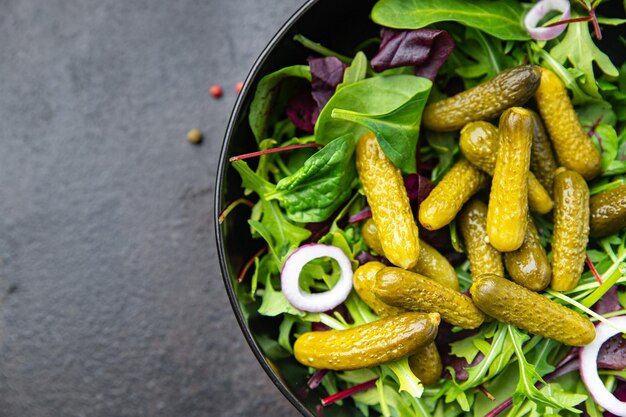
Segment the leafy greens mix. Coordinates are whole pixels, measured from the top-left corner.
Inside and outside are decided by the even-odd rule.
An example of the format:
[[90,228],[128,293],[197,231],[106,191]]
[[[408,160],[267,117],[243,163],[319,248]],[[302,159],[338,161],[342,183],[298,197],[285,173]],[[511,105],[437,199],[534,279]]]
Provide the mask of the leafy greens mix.
[[[589,185],[592,195],[626,183],[626,63],[619,68],[595,43],[589,22],[579,20],[591,11],[600,25],[620,25],[624,20],[595,16],[600,0],[573,3],[572,20],[563,34],[551,41],[533,41],[520,22],[532,4],[513,0],[380,0],[372,9],[372,20],[382,26],[379,52],[369,59],[362,50],[348,58],[298,35],[295,39],[317,55],[306,65],[294,65],[265,76],[258,85],[248,119],[261,152],[254,170],[242,159],[231,163],[241,176],[247,193],[259,196],[248,222],[253,237],[263,239],[269,248],[255,255],[247,283],[236,288],[244,309],[280,319],[276,337],[262,336],[258,340],[270,359],[292,356],[294,335],[325,326],[339,330],[379,319],[354,292],[338,310],[325,313],[307,313],[292,307],[280,290],[280,270],[287,257],[304,242],[329,243],[342,249],[355,266],[372,257],[362,239],[358,220],[367,208],[354,165],[355,141],[367,130],[374,131],[386,156],[404,173],[411,177],[437,182],[458,156],[458,134],[420,131],[421,114],[427,101],[439,99],[458,89],[473,87],[507,68],[529,62],[549,68],[563,80],[570,93],[583,126],[601,151],[603,175]],[[376,388],[354,393],[351,400],[363,415],[410,416],[517,416],[574,415],[584,410],[590,417],[603,415],[582,383],[571,350],[557,342],[531,335],[505,323],[489,322],[475,332],[441,331],[437,340],[448,376],[435,385],[425,388],[411,372],[406,359],[374,368],[318,375],[328,395],[361,384]],[[589,244],[588,257],[600,276],[600,283],[591,270],[585,272],[576,288],[562,294],[547,290],[544,295],[592,316],[593,320],[626,313],[626,230]],[[306,265],[300,278],[302,288],[321,292],[333,286],[339,274],[328,260],[318,259]],[[463,291],[471,285],[468,262],[464,260],[454,226],[432,242],[454,260]],[[613,388],[626,377],[626,362],[602,373],[606,385]],[[544,247],[551,242],[552,220],[535,215]],[[288,146],[299,150],[283,153],[264,153],[268,150]],[[602,302],[613,306],[603,312]],[[429,26],[423,33],[411,31]]]

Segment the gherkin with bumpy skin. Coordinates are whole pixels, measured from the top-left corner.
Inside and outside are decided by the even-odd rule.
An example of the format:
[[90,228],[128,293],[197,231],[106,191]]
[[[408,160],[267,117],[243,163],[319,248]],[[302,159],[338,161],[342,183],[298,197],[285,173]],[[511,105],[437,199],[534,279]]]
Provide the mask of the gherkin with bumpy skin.
[[374,294],[385,303],[410,310],[428,312],[438,312],[443,320],[453,325],[468,329],[472,329],[481,325],[485,319],[484,314],[474,305],[469,297],[457,291],[452,290],[432,280],[417,273],[394,267],[387,267],[380,270],[377,274]]
[[555,177],[554,186],[554,195],[555,205],[553,221],[554,225],[552,247],[552,269],[551,288],[557,291],[567,291],[576,287],[583,271],[589,234],[589,220],[590,216],[588,187],[583,177],[575,171],[559,168]]
[[378,262],[367,262],[356,269],[353,275],[353,287],[361,299],[378,315],[383,318],[400,314],[408,310],[401,308],[389,305],[380,300],[374,293],[373,290],[376,280],[376,274],[387,265]]
[[[418,259],[416,265],[411,270],[434,280],[447,287],[459,291],[459,286],[458,278],[454,268],[445,257],[441,254],[433,247],[424,241],[420,239],[420,250]],[[378,237],[376,226],[372,220],[368,219],[363,225],[361,232],[366,244],[380,255],[384,256]]]
[[440,319],[439,314],[433,313],[428,314],[415,312],[407,312],[394,316],[385,318],[349,329],[308,332],[299,336],[294,345],[294,355],[297,361],[306,366],[315,368],[341,371],[372,367],[393,361],[404,357],[413,353],[421,347],[433,342],[436,336]]
[[367,133],[361,137],[356,146],[356,166],[359,177],[372,212],[372,217],[377,227],[380,242],[388,260],[395,265],[405,268],[412,268],[417,261],[419,254],[418,228],[415,222],[401,173],[385,155],[373,133]]
[[522,246],[516,251],[504,253],[504,263],[507,271],[513,281],[533,291],[540,291],[547,287],[551,279],[551,268],[545,251],[541,243],[538,231],[534,224],[533,220],[529,216],[526,233]]
[[505,109],[515,106],[520,106],[526,103],[533,95],[539,84],[540,76],[540,67],[533,65],[524,65],[505,70],[496,75],[491,79],[473,88],[446,99],[426,105],[422,119],[424,126],[433,131],[452,131],[460,129],[466,124],[473,121],[492,119],[500,115]]
[[626,184],[597,194],[590,198],[590,236],[596,238],[603,237],[616,232],[622,229],[626,228]]
[[[353,278],[354,289],[363,301],[379,316],[383,318],[400,314],[408,310],[401,308],[392,306],[385,303],[376,297],[373,292],[376,280],[376,274],[386,266],[379,262],[369,262],[359,267],[354,273]],[[442,361],[434,341],[420,348],[409,357],[409,365],[414,374],[426,385],[434,384],[438,381],[442,373]]]
[[533,130],[533,139],[531,149],[531,160],[530,167],[531,171],[547,192],[552,196],[554,178],[556,169],[558,168],[552,148],[551,143],[542,121],[538,114],[531,110],[534,125]]
[[443,372],[443,367],[441,357],[437,348],[436,343],[433,342],[420,348],[408,358],[409,366],[414,375],[418,377],[423,384],[428,386],[438,382]]
[[505,252],[517,250],[522,244],[525,235],[528,212],[528,177],[530,162],[530,151],[532,140],[532,119],[528,110],[518,107],[513,107],[505,111],[501,116],[499,127],[500,137],[497,157],[488,204],[487,231],[491,245],[500,251]]
[[[498,128],[488,122],[479,121],[477,122],[468,123],[461,131],[459,143],[460,150],[467,159],[473,164],[491,176],[493,176],[495,168],[499,144],[499,135]],[[529,207],[541,214],[545,214],[551,211],[553,207],[553,202],[549,192],[545,189],[532,172],[528,172],[528,201]]]
[[499,275],[504,275],[504,268],[501,253],[488,243],[486,228],[487,220],[487,205],[478,199],[474,199],[466,204],[458,219],[457,224],[463,240],[470,264],[470,269],[473,280],[481,275],[489,273]]
[[434,188],[425,200],[420,204],[419,211],[419,221],[427,230],[437,230],[447,225],[454,219],[465,203],[482,188],[488,184],[488,178],[486,174],[465,159],[461,159],[454,164],[438,184]]
[[539,87],[535,94],[535,99],[556,153],[557,158],[561,165],[580,174],[587,180],[597,177],[602,171],[600,153],[583,129],[567,93],[565,86],[558,76],[548,69],[543,68]]
[[582,346],[591,343],[595,337],[595,327],[590,320],[574,311],[520,285],[499,276],[488,274],[480,277],[474,281],[470,291],[474,303],[484,312],[490,316],[506,323],[512,324],[531,333],[555,340],[570,346]]

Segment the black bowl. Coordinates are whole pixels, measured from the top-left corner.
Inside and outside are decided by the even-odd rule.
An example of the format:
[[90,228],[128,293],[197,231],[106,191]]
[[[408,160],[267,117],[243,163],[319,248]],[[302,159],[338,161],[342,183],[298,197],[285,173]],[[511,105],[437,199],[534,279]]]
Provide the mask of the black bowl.
[[[257,150],[256,142],[248,124],[248,110],[258,83],[263,76],[285,66],[306,63],[306,58],[313,54],[292,39],[295,34],[301,34],[334,50],[351,55],[359,43],[378,34],[378,29],[368,17],[375,1],[325,1],[311,0],[301,7],[281,28],[258,58],[246,80],[236,103],[228,125],[217,171],[215,209],[215,217],[217,245],[221,268],[227,292],[236,317],[246,339],[262,367],[276,386],[303,415],[313,417],[317,415],[315,408],[320,404],[320,389],[306,393],[307,370],[291,357],[278,361],[271,361],[260,346],[259,339],[267,335],[275,340],[280,322],[257,314],[254,308],[246,308],[238,298],[240,286],[235,278],[244,265],[261,246],[261,242],[251,238],[247,221],[251,212],[242,206],[229,214],[223,223],[219,224],[218,216],[227,204],[243,195],[240,176],[229,165],[228,160],[231,156]],[[351,416],[360,415],[359,410],[337,407],[331,407],[324,410],[324,416]]]
[[[276,341],[280,320],[259,315],[254,305],[244,305],[239,298],[243,288],[249,288],[249,284],[238,284],[236,278],[246,262],[263,246],[261,241],[251,239],[248,222],[250,211],[242,206],[229,214],[223,224],[219,223],[219,215],[228,203],[243,196],[240,176],[230,166],[228,159],[232,156],[258,150],[248,123],[248,110],[258,83],[263,76],[286,66],[305,63],[311,53],[292,39],[295,34],[301,34],[331,49],[349,56],[353,55],[355,48],[365,40],[378,35],[379,28],[372,22],[369,16],[375,0],[362,1],[354,0],[310,0],[297,11],[282,27],[260,55],[248,75],[229,121],[221,153],[216,181],[215,216],[217,247],[226,290],[241,329],[254,354],[271,380],[292,404],[305,416],[317,417],[322,393],[319,389],[308,392],[306,388],[307,370],[292,357],[279,360],[271,360],[262,349],[259,341],[266,337]],[[604,27],[605,37],[601,43],[604,50],[622,51],[621,55],[614,57],[617,65],[624,63],[623,49],[618,42],[619,27]],[[344,406],[324,408],[324,416],[356,416],[361,414],[357,409]],[[618,1],[609,1],[608,5],[619,7]]]

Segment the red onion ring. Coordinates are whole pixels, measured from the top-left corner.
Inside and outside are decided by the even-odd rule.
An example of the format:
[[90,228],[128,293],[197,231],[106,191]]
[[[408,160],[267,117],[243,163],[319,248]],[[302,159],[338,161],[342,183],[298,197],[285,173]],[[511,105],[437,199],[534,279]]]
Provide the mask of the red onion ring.
[[[308,244],[300,247],[288,257],[283,266],[281,273],[281,289],[288,301],[297,309],[309,312],[322,312],[330,310],[342,303],[348,296],[352,288],[352,282],[353,272],[350,260],[340,248],[333,246],[318,244]],[[303,267],[309,262],[320,257],[329,257],[334,259],[338,264],[341,270],[341,275],[335,286],[326,292],[310,294],[303,291],[299,284],[299,277]]]
[[562,13],[562,15],[559,20],[562,21],[570,18],[570,4],[568,0],[540,0],[528,12],[524,19],[524,24],[531,37],[536,40],[549,40],[557,37],[564,31],[567,25],[565,24],[547,27],[537,27],[538,22],[542,19],[551,11],[558,11]]
[[[597,361],[597,357],[602,344],[607,340],[616,334],[620,333],[618,330],[604,323],[600,323],[596,328],[596,337],[592,343],[584,347],[580,351],[580,371],[582,380],[595,402],[606,410],[619,417],[626,417],[626,402],[621,401],[615,397],[612,393],[607,390],[598,374]],[[622,327],[626,327],[626,316],[619,316],[607,319],[615,324]]]

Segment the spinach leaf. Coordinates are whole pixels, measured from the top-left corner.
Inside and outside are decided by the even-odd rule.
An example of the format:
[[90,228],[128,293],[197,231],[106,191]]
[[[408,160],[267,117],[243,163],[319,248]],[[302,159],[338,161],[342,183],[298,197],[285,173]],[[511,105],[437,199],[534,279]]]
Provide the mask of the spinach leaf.
[[366,55],[360,50],[355,56],[350,65],[345,69],[342,82],[337,86],[337,90],[347,85],[355,83],[361,80],[366,78],[367,71],[368,67],[368,61]]
[[592,40],[591,35],[589,31],[587,22],[569,23],[565,37],[554,47],[550,51],[550,55],[562,65],[568,60],[574,68],[582,73],[583,77],[577,81],[581,88],[589,95],[596,98],[600,98],[598,87],[594,74],[594,68],[593,63],[595,62],[601,71],[610,77],[618,77],[619,73],[617,68],[613,64],[608,56],[599,49]]
[[449,0],[444,2],[439,0],[379,0],[372,10],[372,19],[376,23],[387,27],[405,29],[415,29],[422,28],[433,23],[448,21],[455,21],[481,30],[502,40],[527,40],[531,38],[521,24],[524,10],[519,1],[511,0],[492,1],[486,0]]
[[407,75],[394,75],[370,78],[348,85],[338,90],[322,111],[316,126],[315,136],[318,143],[325,143],[341,135],[350,134],[357,138],[368,130],[373,132],[386,155],[398,168],[407,173],[416,173],[416,148],[422,112],[432,85],[429,79]]
[[252,131],[258,143],[265,138],[268,126],[272,124],[271,121],[272,110],[277,109],[275,103],[280,96],[281,90],[289,91],[293,88],[282,88],[291,86],[285,86],[283,82],[292,78],[299,78],[311,81],[311,75],[308,65],[295,65],[286,67],[265,76],[260,81],[256,89],[255,95],[250,106],[249,119],[249,123]]
[[349,134],[337,138],[306,160],[303,166],[293,174],[279,181],[274,192],[269,192],[264,196],[269,200],[279,200],[281,206],[285,208],[287,216],[293,221],[302,222],[320,222],[326,220],[351,194],[356,182],[356,171],[353,156],[355,144],[353,135]]

